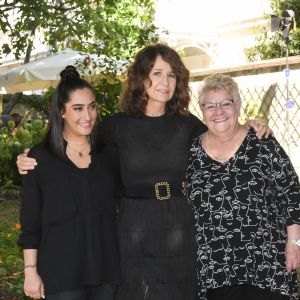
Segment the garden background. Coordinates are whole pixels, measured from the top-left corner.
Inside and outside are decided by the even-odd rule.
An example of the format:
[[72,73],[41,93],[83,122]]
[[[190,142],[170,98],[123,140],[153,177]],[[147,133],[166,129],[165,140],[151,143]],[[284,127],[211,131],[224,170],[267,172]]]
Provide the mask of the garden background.
[[[120,75],[115,62],[130,63],[135,53],[144,46],[159,40],[167,43],[175,48],[189,67],[192,50],[184,50],[180,44],[179,37],[158,28],[155,22],[155,14],[159,13],[158,9],[166,5],[168,18],[172,17],[172,5],[181,1],[175,0],[156,1],[148,0],[84,0],[64,0],[56,1],[44,0],[30,1],[2,0],[0,4],[0,55],[3,64],[12,55],[17,62],[27,63],[34,58],[37,39],[39,45],[46,45],[50,54],[68,47],[74,50],[106,56],[110,58],[100,78],[91,76],[91,70],[101,67],[91,60],[88,54],[84,62],[78,61],[77,66],[83,76],[90,80],[96,90],[98,110],[102,116],[112,114],[118,111],[118,99],[124,78]],[[17,172],[15,161],[17,155],[41,140],[46,130],[49,113],[49,104],[53,95],[53,89],[49,88],[40,94],[25,95],[24,93],[0,95],[1,101],[0,113],[7,114],[14,112],[20,112],[24,118],[17,128],[12,120],[5,126],[0,126],[0,300],[17,300],[26,299],[23,293],[23,271],[22,254],[16,243],[20,229],[18,218],[19,206],[22,192],[20,176]],[[248,62],[235,68],[218,68],[214,60],[196,71],[191,69],[191,87],[193,99],[190,110],[201,117],[196,98],[197,89],[206,75],[216,72],[228,73],[239,80],[242,87],[241,92],[245,100],[242,120],[260,117],[266,119],[280,137],[285,127],[281,123],[286,114],[285,105],[286,86],[284,81],[272,76],[277,72],[283,71],[285,67],[284,59],[286,46],[282,39],[282,27],[270,35],[270,23],[265,21],[266,26],[256,31],[255,44],[244,51],[244,55]],[[297,129],[299,124],[300,92],[299,82],[297,81],[291,92],[296,108],[290,112],[294,140],[293,144],[298,150],[299,136]],[[298,0],[263,0],[269,3],[274,14],[281,16],[284,10],[291,8],[295,11],[298,25],[300,22],[300,4]],[[295,63],[291,65],[291,72],[300,70],[300,29],[290,31],[291,41],[289,45],[290,55],[294,57]],[[261,74],[273,79],[262,86]],[[206,0],[196,1],[183,1],[190,6],[192,2],[199,3],[204,7]],[[248,88],[249,78],[255,75],[253,88]],[[240,78],[242,74],[246,79]],[[214,22],[212,17],[209,22]]]

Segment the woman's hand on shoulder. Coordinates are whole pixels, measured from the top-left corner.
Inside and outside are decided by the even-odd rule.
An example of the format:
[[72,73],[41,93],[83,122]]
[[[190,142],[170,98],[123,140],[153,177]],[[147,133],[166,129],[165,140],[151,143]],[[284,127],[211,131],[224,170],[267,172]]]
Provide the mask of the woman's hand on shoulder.
[[263,137],[267,138],[271,135],[272,136],[274,136],[274,134],[272,130],[268,125],[267,123],[266,123],[262,120],[248,120],[245,124],[246,127],[248,128],[252,128],[255,130],[257,138],[260,139],[264,138]]
[[28,173],[28,170],[33,170],[37,165],[37,163],[35,159],[27,156],[30,149],[25,149],[23,154],[18,155],[17,158],[16,165],[17,163],[18,170],[21,175],[24,175]]
[[36,269],[33,269],[25,271],[24,290],[25,295],[34,299],[38,299],[43,298],[44,300],[45,296],[44,285],[42,280],[38,273],[37,273]]

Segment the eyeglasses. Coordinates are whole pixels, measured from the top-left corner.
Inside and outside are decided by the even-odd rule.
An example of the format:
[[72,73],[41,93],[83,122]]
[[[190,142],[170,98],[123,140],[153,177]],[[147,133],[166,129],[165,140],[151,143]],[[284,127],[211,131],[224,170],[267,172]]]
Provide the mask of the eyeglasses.
[[236,100],[232,99],[225,99],[219,102],[213,103],[209,102],[204,104],[201,104],[202,109],[209,112],[215,111],[218,106],[223,110],[227,110],[231,108]]

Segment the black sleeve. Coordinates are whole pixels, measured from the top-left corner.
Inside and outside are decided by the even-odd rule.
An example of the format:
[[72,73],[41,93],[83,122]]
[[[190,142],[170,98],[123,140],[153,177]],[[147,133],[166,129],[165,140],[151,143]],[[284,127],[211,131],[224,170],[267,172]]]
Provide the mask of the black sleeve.
[[[21,233],[18,241],[18,245],[24,249],[37,249],[39,245],[40,241],[41,225],[41,198],[39,189],[37,181],[37,176],[39,169],[39,165],[33,170],[29,171],[27,175],[22,177],[23,193],[21,202],[20,217],[21,229]],[[33,153],[35,151],[30,151],[29,156],[33,157],[37,159],[39,158]]]
[[121,177],[119,153],[117,139],[117,134],[118,116],[111,116],[106,118],[102,121],[100,129],[102,138],[104,142],[104,152],[108,158],[109,164],[112,170],[114,175],[115,197],[118,204],[120,203],[121,198],[123,194],[123,186]]
[[190,114],[190,117],[193,123],[193,129],[191,134],[190,141],[194,140],[195,138],[200,136],[202,134],[207,131],[207,127],[202,121],[192,114]]
[[274,188],[276,191],[276,200],[285,205],[286,217],[287,226],[294,224],[300,224],[300,191],[299,180],[295,170],[288,156],[284,150],[275,138],[270,138],[268,141],[270,152],[269,157],[272,167],[271,172]]

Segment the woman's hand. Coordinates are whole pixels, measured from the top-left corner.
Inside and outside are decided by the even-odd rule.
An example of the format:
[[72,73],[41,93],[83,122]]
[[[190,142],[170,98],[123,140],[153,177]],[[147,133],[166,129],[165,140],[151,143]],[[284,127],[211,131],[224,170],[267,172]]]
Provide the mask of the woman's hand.
[[24,290],[25,295],[34,299],[36,299],[45,298],[44,285],[41,278],[40,277],[37,272],[36,269],[32,269],[28,270],[25,270]]
[[17,158],[16,165],[17,163],[18,170],[21,175],[24,175],[28,173],[28,170],[30,170],[34,169],[37,164],[36,160],[33,158],[27,157],[28,153],[30,149],[25,149],[23,154],[18,155]]
[[271,135],[274,136],[274,134],[273,132],[264,121],[256,120],[248,120],[245,125],[248,128],[252,128],[255,130],[257,138],[260,139],[264,137],[267,138]]
[[285,250],[286,261],[286,265],[288,272],[290,272],[300,267],[300,247],[291,243],[287,242]]

